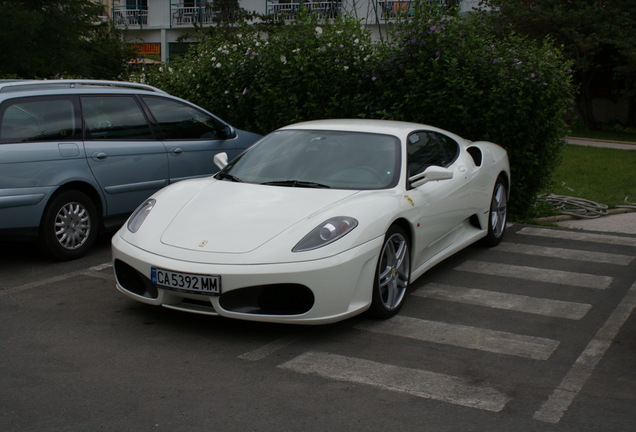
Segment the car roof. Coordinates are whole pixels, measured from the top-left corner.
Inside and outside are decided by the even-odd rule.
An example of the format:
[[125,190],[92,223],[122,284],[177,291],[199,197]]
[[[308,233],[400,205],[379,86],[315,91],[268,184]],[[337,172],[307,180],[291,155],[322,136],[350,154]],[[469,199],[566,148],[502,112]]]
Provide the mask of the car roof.
[[449,132],[429,125],[409,122],[389,120],[365,119],[330,119],[328,120],[317,120],[298,123],[280,128],[279,130],[328,130],[378,133],[396,135],[400,136],[402,134],[417,130],[426,130],[437,131],[449,134]]
[[114,91],[143,91],[166,94],[164,91],[149,85],[138,83],[119,81],[100,80],[68,79],[63,80],[0,80],[0,93],[29,92],[41,92],[43,91],[55,93],[60,91],[65,93],[72,92],[84,92],[87,90],[97,93],[111,93]]

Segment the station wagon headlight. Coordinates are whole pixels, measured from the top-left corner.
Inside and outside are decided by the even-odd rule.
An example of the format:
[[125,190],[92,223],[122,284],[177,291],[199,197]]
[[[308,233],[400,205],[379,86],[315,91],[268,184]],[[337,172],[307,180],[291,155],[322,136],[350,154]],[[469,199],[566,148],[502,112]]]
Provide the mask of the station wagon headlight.
[[129,219],[127,225],[128,230],[133,233],[137,232],[143,223],[150,212],[154,207],[156,200],[152,199],[148,199],[141,205],[137,208]]
[[329,244],[341,238],[352,230],[358,225],[358,221],[356,219],[349,217],[335,217],[326,221],[315,228],[302,239],[292,250],[292,252],[299,252],[311,250],[319,248]]

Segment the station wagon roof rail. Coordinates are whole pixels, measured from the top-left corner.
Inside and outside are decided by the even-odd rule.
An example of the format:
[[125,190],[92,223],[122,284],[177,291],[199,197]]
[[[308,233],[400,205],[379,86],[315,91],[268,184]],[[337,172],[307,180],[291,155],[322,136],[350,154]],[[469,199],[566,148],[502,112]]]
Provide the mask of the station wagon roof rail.
[[59,80],[26,80],[4,81],[0,81],[0,93],[12,91],[29,90],[25,87],[51,88],[59,86],[62,88],[74,88],[77,86],[93,86],[120,87],[131,88],[161,93],[165,93],[164,91],[155,87],[146,84],[127,82],[107,80],[69,79],[63,79]]

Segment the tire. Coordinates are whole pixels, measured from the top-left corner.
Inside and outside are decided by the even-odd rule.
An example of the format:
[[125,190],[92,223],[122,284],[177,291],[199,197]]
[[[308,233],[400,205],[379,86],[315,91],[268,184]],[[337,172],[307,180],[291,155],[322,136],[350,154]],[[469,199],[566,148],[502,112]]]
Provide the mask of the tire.
[[488,231],[483,243],[487,246],[495,246],[500,243],[505,234],[507,214],[507,197],[508,199],[507,188],[505,183],[500,176],[496,181],[491,200],[488,221]]
[[400,227],[392,226],[386,233],[383,245],[379,256],[374,279],[372,302],[369,311],[371,317],[385,319],[393,316],[402,308],[410,281],[410,245],[408,237]]
[[92,200],[85,194],[79,191],[69,190],[54,196],[48,204],[43,215],[38,242],[42,252],[49,257],[62,261],[72,260],[84,256],[96,241],[98,233],[98,213]]

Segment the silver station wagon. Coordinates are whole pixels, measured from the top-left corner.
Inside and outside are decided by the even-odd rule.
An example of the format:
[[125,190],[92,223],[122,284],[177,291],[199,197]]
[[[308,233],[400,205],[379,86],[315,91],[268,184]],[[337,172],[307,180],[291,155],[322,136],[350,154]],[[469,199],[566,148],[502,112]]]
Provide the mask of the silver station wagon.
[[226,152],[230,160],[259,139],[260,135],[236,129],[204,109],[148,85],[113,81],[75,80],[0,81],[0,240],[35,240],[43,252],[57,260],[77,259],[89,250],[99,234],[121,225],[132,211],[149,196],[164,186],[184,179],[207,176],[217,171],[212,159],[216,153]]

